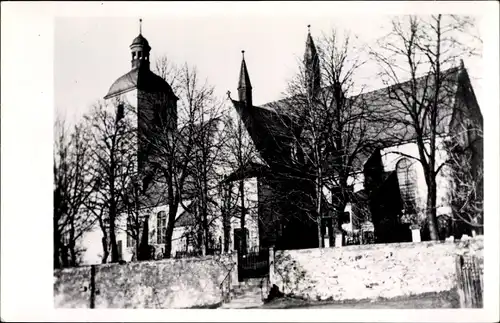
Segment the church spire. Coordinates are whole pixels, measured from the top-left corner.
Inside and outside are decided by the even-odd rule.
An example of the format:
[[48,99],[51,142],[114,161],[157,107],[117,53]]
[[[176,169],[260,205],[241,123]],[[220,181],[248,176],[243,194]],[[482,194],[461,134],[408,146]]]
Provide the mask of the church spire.
[[242,52],[242,59],[239,79],[238,86],[238,91],[239,101],[244,102],[248,108],[252,106],[252,88],[247,68],[244,55],[245,51],[243,49]]
[[306,41],[306,47],[304,55],[304,59],[305,75],[308,94],[311,96],[315,96],[317,92],[320,88],[320,73],[319,58],[317,52],[310,30],[311,25],[308,25],[308,33]]

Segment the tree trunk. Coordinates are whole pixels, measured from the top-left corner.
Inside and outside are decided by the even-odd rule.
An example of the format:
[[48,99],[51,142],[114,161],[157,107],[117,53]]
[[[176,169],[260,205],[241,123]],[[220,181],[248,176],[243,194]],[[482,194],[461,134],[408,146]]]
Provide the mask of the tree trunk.
[[205,177],[203,185],[202,202],[202,208],[201,212],[202,214],[202,218],[203,242],[202,255],[204,256],[208,253],[209,249],[209,229],[208,225],[207,194],[206,179]]
[[426,209],[427,214],[428,226],[430,237],[431,240],[439,240],[438,230],[437,226],[436,205],[436,192],[437,194],[436,185],[436,181],[434,176],[430,181],[428,186],[427,205],[427,211]]
[[69,267],[69,262],[68,247],[63,244],[61,244],[61,251],[62,267],[65,268]]
[[317,224],[318,240],[318,247],[320,248],[324,247],[323,246],[321,227],[321,218],[319,217],[317,217]]
[[75,243],[74,241],[70,241],[68,248],[69,248],[70,260],[70,266],[73,267],[77,266],[77,257],[75,247]]
[[135,242],[135,260],[137,260],[140,252],[140,231],[138,228],[137,233],[137,234],[134,240]]
[[53,258],[54,269],[57,269],[61,267],[60,251],[61,245],[60,236],[60,232],[58,229],[58,225],[56,217],[54,217],[54,232],[53,236],[54,250],[53,254],[54,260]]
[[112,219],[110,216],[110,233],[111,253],[111,262],[114,263],[119,261],[119,257],[117,243],[115,229],[116,231],[115,224],[115,220],[114,216]]
[[245,207],[245,203],[244,184],[244,180],[241,180],[239,184],[240,195],[241,199],[241,210],[240,219],[241,235],[242,235],[240,240],[241,242],[241,250],[242,254],[246,254],[247,250],[247,246],[245,226],[246,225],[245,220],[245,216],[246,212]]
[[71,223],[70,233],[69,246],[70,257],[71,261],[70,264],[72,267],[77,266],[77,257],[75,247],[76,241],[74,231],[75,231],[74,226],[74,218]]
[[323,241],[322,228],[322,203],[321,178],[322,174],[320,169],[318,169],[315,183],[316,189],[315,195],[316,205],[316,211],[318,230],[318,245],[319,249],[324,247]]
[[112,184],[110,190],[111,194],[111,200],[109,210],[109,218],[110,228],[109,235],[111,247],[111,262],[114,263],[119,261],[118,249],[117,245],[116,236],[116,205],[114,188],[114,184]]
[[231,229],[230,218],[227,210],[225,210],[223,216],[223,224],[224,244],[224,253],[225,253],[229,252],[230,244],[230,233]]
[[138,258],[137,258],[139,261],[148,260],[151,258],[149,246],[149,218],[146,216],[143,223],[143,228],[140,246],[139,249]]
[[105,233],[101,240],[103,249],[103,254],[102,261],[100,261],[104,264],[107,263],[107,260],[109,256],[109,250],[108,245],[107,236]]
[[169,212],[167,225],[165,235],[166,237],[164,254],[164,258],[171,258],[172,246],[172,239],[177,211],[178,207],[178,203],[172,204],[169,207]]

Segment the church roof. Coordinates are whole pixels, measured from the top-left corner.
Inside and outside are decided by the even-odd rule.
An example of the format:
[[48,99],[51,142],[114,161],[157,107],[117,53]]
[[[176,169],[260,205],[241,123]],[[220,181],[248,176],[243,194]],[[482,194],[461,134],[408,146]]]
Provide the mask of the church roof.
[[116,80],[111,86],[104,99],[108,99],[118,95],[120,95],[135,89],[151,93],[165,93],[172,97],[177,98],[169,84],[159,76],[155,74],[147,68],[135,68],[130,71]]
[[[412,82],[408,81],[347,98],[352,102],[351,113],[362,113],[366,118],[368,126],[365,130],[365,137],[369,139],[352,164],[355,169],[362,169],[364,163],[375,149],[413,140],[416,136],[409,112],[402,108],[401,97],[395,97],[395,93],[401,93],[410,88]],[[301,112],[300,107],[301,95],[297,95],[248,109],[244,108],[244,104],[233,100],[234,105],[240,115],[245,121],[246,126],[258,150],[266,149],[265,138],[280,138],[281,142],[292,139],[294,134],[299,134],[301,130],[300,123]],[[456,101],[459,83],[465,83],[469,82],[466,70],[462,66],[449,69],[443,72],[444,78],[442,89],[444,94],[440,101],[440,107],[438,127],[438,133],[443,134],[449,132],[450,126],[456,106]],[[428,74],[416,79],[416,86],[423,91],[431,92],[433,78]],[[323,87],[318,95],[328,95],[332,90],[328,87]],[[266,155],[261,153],[266,161]]]

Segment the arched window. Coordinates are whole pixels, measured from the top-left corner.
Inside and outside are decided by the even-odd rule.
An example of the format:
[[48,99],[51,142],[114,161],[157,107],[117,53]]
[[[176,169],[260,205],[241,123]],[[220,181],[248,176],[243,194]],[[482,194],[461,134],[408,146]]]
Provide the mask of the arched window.
[[157,215],[157,244],[162,244],[166,243],[166,212],[164,211],[160,211]]
[[407,158],[402,158],[396,165],[397,176],[399,184],[400,192],[403,204],[404,212],[407,214],[416,214],[416,184],[417,176],[415,168],[415,163]]

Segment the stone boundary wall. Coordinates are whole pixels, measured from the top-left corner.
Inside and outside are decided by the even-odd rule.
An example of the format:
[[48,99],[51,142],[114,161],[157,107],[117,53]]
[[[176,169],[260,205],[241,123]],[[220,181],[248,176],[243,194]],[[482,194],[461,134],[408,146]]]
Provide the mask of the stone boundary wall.
[[[95,308],[184,308],[215,305],[223,301],[223,292],[232,284],[237,283],[237,265],[232,266],[236,260],[234,256],[211,256],[200,258],[168,259],[157,261],[134,262],[123,264],[107,264],[95,266],[95,274],[93,287],[91,281],[91,266],[54,270],[54,307],[59,308],[90,308],[92,303]],[[228,274],[232,267],[229,279],[224,280]]]
[[435,293],[454,290],[457,286],[455,257],[459,254],[473,254],[483,259],[483,238],[476,238],[472,240],[456,242],[446,242],[436,241],[413,243],[377,244],[318,249],[308,249],[276,251],[274,257],[274,261],[270,269],[272,279],[270,284],[275,284],[285,293],[313,300],[336,300],[340,301],[384,298],[388,299],[401,296],[417,295],[427,293]]

